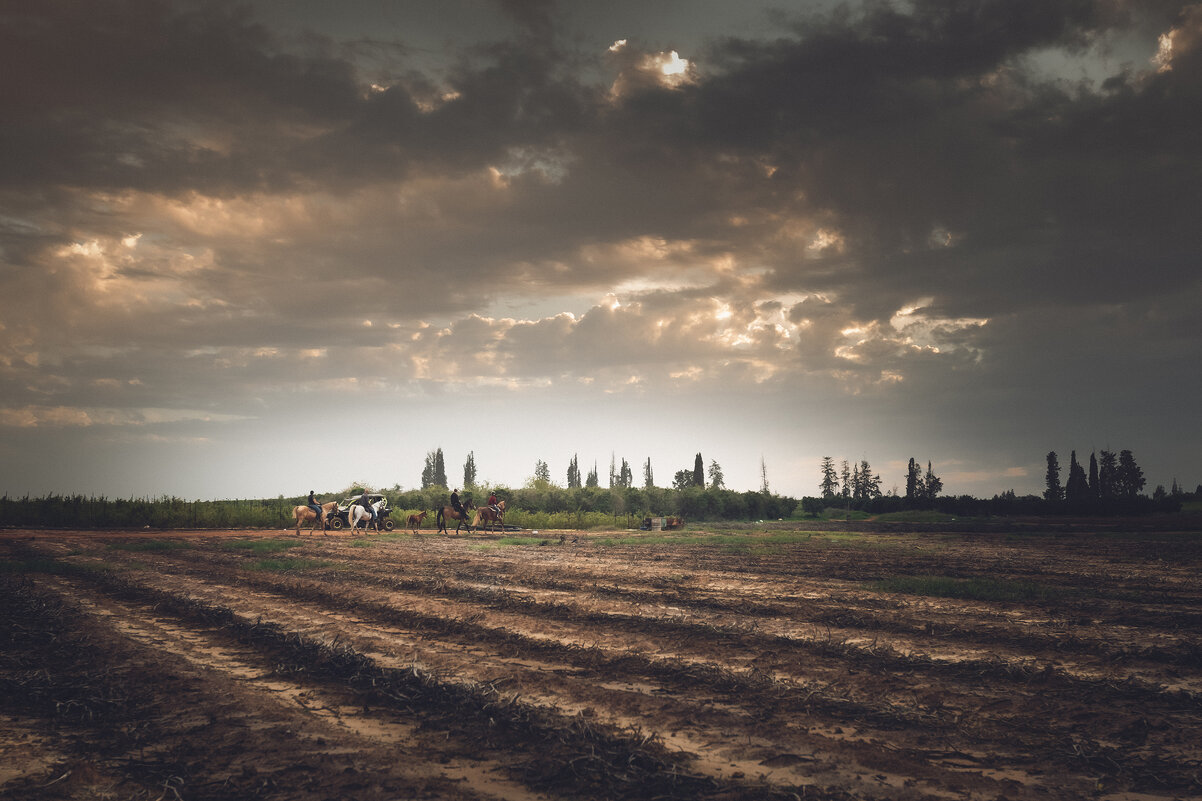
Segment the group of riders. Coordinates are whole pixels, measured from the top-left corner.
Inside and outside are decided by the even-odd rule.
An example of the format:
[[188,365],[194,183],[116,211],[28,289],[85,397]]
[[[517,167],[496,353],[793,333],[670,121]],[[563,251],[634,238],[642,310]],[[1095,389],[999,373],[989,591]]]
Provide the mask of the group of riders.
[[[458,494],[458,488],[452,490],[450,498],[450,506],[463,515],[467,510],[463,507]],[[486,506],[495,513],[500,514],[499,500],[495,491],[491,491],[489,496],[486,502]]]
[[[378,515],[377,510],[371,504],[368,491],[364,491],[360,497],[353,502],[352,506],[357,505],[363,508],[367,514],[369,522],[374,522]],[[322,503],[315,495],[314,491],[310,490],[306,504],[314,513],[318,520],[324,521]],[[499,517],[503,513],[496,492],[491,491],[485,506]],[[466,515],[467,511],[463,506],[458,494],[459,490],[454,488],[450,497],[450,505],[454,510],[462,515]]]

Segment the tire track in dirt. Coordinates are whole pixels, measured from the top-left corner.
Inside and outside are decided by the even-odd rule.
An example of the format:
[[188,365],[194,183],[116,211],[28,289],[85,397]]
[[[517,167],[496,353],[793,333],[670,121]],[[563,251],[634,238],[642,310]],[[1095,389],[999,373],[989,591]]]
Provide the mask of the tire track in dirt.
[[[499,797],[463,792],[457,783],[397,760],[397,743],[380,744],[317,722],[310,712],[289,707],[210,666],[202,669],[180,653],[167,653],[161,646],[168,626],[142,623],[146,610],[134,610],[132,618],[106,598],[99,607],[69,601],[55,608],[61,592],[91,594],[81,583],[57,579],[28,581],[16,589],[2,587],[7,609],[41,595],[46,598],[26,607],[23,622],[33,624],[42,643],[24,654],[40,665],[33,676],[2,672],[8,694],[4,703],[20,710],[25,725],[48,736],[59,757],[43,777],[34,773],[3,784],[0,796],[16,799],[186,798],[190,801],[267,798],[288,799],[347,798],[382,801],[400,796],[445,798],[454,801],[480,801]],[[532,793],[507,795],[509,801],[534,801]],[[149,640],[127,635],[150,630]],[[93,750],[82,750],[82,743],[97,743]],[[93,614],[100,607],[109,614]]]
[[[569,597],[578,617],[588,609],[604,609],[613,616],[672,616],[680,621],[732,628],[747,626],[757,633],[802,641],[814,640],[813,631],[822,630],[824,640],[889,650],[903,655],[916,654],[941,662],[977,665],[983,662],[1021,664],[1024,672],[1050,668],[1087,681],[1136,682],[1195,692],[1202,692],[1202,681],[1184,681],[1174,672],[1174,665],[1197,666],[1202,649],[1189,637],[1158,632],[1145,634],[1160,644],[1124,642],[1121,629],[1093,627],[1094,637],[1082,626],[1035,615],[1029,607],[1001,614],[995,606],[962,602],[941,602],[940,617],[959,616],[965,620],[957,625],[933,622],[923,613],[938,605],[924,600],[899,604],[894,620],[884,620],[878,614],[832,611],[828,602],[810,600],[827,589],[818,585],[792,586],[790,593],[805,600],[788,608],[756,609],[756,601],[735,595],[720,603],[693,605],[680,598],[662,602],[629,588],[622,600],[598,600],[591,586],[575,594],[513,584],[474,585],[441,579],[393,578],[395,572],[413,573],[412,558],[394,568],[384,560],[350,556],[344,552],[336,556],[355,566],[359,575],[381,577],[380,586],[474,603],[519,607],[525,598],[544,605],[549,615]],[[460,570],[479,579],[479,569]],[[750,609],[752,616],[732,609]],[[1007,626],[1018,631],[998,631]],[[841,589],[844,598],[853,594]],[[1043,659],[1031,655],[1041,652]]]
[[[243,618],[275,622],[300,635],[348,643],[384,667],[410,667],[419,659],[421,668],[439,676],[454,676],[456,681],[473,681],[513,694],[543,707],[581,715],[617,729],[644,725],[650,720],[675,719],[675,724],[656,731],[667,746],[697,756],[690,769],[709,773],[722,781],[752,777],[787,788],[801,779],[848,781],[848,769],[882,776],[881,769],[856,764],[864,748],[843,748],[846,737],[838,725],[828,729],[827,735],[810,734],[821,742],[792,750],[825,753],[825,758],[797,757],[796,762],[827,763],[817,775],[798,776],[785,769],[793,763],[756,733],[747,711],[735,706],[727,696],[704,693],[685,679],[662,685],[654,674],[674,672],[663,660],[660,670],[636,679],[607,677],[599,671],[538,657],[539,647],[518,647],[510,656],[483,649],[471,638],[448,642],[432,639],[428,630],[380,625],[371,618],[369,605],[390,597],[382,593],[347,604],[348,610],[330,609],[319,600],[316,604],[287,597],[296,582],[252,581],[253,590],[209,582],[210,576],[148,580],[139,573],[131,577],[164,592],[182,593],[210,604],[225,603]],[[430,616],[428,622],[463,620],[474,615],[471,610],[443,608],[444,617]],[[705,664],[691,667],[694,678],[707,668],[722,680],[720,667]],[[874,709],[847,712],[847,720],[873,716]],[[629,656],[606,660],[613,665],[639,661]],[[563,651],[568,658],[584,646],[578,642]],[[628,654],[631,643],[614,643]],[[762,764],[765,760],[783,763],[777,768]],[[280,595],[265,590],[273,585]],[[751,750],[755,758],[741,756]],[[842,700],[839,707],[854,706]],[[692,697],[680,697],[687,690]],[[503,623],[498,630],[509,631]]]
[[[166,606],[190,609],[200,616],[211,615],[223,617],[229,614],[242,618],[241,626],[279,626],[277,618],[286,617],[280,609],[264,607],[260,594],[253,594],[253,607],[250,611],[222,606],[210,605],[196,597],[216,589],[216,597],[229,600],[231,587],[203,588],[189,582],[185,589],[187,597],[174,591],[155,586],[155,582],[143,583],[144,575],[134,574],[134,584],[129,584],[125,578],[98,581],[103,585],[124,588],[125,593],[150,596],[142,601],[156,600],[156,609]],[[665,786],[681,785],[682,797],[708,797],[709,793],[700,791],[708,787],[716,788],[722,798],[775,798],[774,790],[760,782],[740,790],[737,782],[716,780],[693,772],[686,774],[673,768],[671,774],[661,777],[658,783]],[[300,641],[316,642],[312,634],[330,634],[329,626],[322,626],[320,631],[310,630],[305,624],[306,618],[310,623],[323,617],[322,609],[302,609],[299,615],[287,619],[282,630],[286,639],[296,638]],[[373,662],[388,662],[388,655],[375,652],[370,655],[355,652],[353,658]],[[487,706],[494,707],[494,711],[482,710],[489,715],[497,715],[503,705],[510,710],[519,706],[516,697],[499,705],[491,701]],[[366,622],[356,618],[338,615],[352,624],[367,627]],[[543,718],[562,718],[561,714],[543,709]],[[818,797],[843,797],[840,792],[818,792]],[[458,692],[442,678],[430,679],[445,687],[452,687],[452,693]],[[387,664],[380,664],[381,669],[391,671],[395,669]],[[290,604],[294,611],[297,606],[304,606],[303,602]],[[654,783],[650,783],[650,791],[656,792]],[[254,624],[248,620],[253,614],[256,618]],[[354,634],[346,640],[359,639]],[[808,789],[813,793],[818,789],[812,786]],[[560,727],[565,731],[570,727],[564,725]],[[781,797],[791,797],[791,788],[787,795]],[[647,774],[641,779],[647,783]],[[350,647],[344,643],[339,648]],[[175,583],[179,583],[179,577],[175,577]],[[473,691],[469,686],[467,695]],[[643,797],[637,793],[633,797]],[[587,731],[590,725],[584,724]]]
[[[1176,689],[1202,690],[1202,681],[1192,687],[1165,673],[1175,665],[1202,666],[1202,648],[1197,637],[1177,631],[1151,631],[1129,627],[1089,625],[1048,616],[1031,607],[1001,613],[996,606],[944,601],[937,604],[923,600],[894,602],[890,612],[879,611],[880,602],[861,589],[849,590],[827,584],[778,582],[778,599],[766,603],[732,580],[719,583],[729,590],[724,594],[712,590],[716,582],[707,580],[707,591],[653,589],[666,583],[657,579],[621,584],[600,584],[595,575],[584,592],[571,592],[572,580],[540,576],[481,584],[478,570],[458,570],[462,596],[477,592],[483,600],[489,591],[537,599],[594,597],[624,600],[638,610],[650,604],[671,613],[713,613],[767,621],[786,619],[791,627],[801,622],[824,627],[832,638],[863,642],[879,639],[880,634],[917,640],[912,646],[900,641],[893,647],[904,652],[920,651],[936,657],[940,648],[962,654],[999,655],[999,645],[1012,654],[1051,653],[1053,665],[1084,676],[1110,675],[1121,661],[1129,676],[1153,683],[1170,684]],[[453,596],[456,592],[450,581],[442,579],[391,578],[394,588]],[[396,569],[384,562],[339,555],[368,575],[395,575]],[[1079,666],[1064,661],[1071,653]]]
[[188,663],[193,669],[214,674],[224,689],[232,685],[255,697],[253,707],[279,705],[294,721],[288,735],[298,740],[319,743],[330,739],[339,743],[338,748],[360,751],[388,749],[390,761],[407,760],[407,772],[425,782],[449,780],[457,789],[470,795],[502,801],[546,801],[544,797],[503,777],[506,765],[475,756],[467,761],[457,752],[445,752],[432,761],[428,739],[420,735],[418,722],[368,711],[353,693],[328,685],[292,681],[278,674],[271,663],[255,650],[226,636],[217,629],[189,626],[141,606],[100,594],[84,583],[57,577],[39,583],[99,618],[122,637],[160,654],[169,654]]
[[[1083,680],[1064,671],[1036,669],[1059,661],[1034,634],[1064,621],[1056,604],[1002,605],[949,602],[857,590],[848,553],[836,554],[827,574],[815,558],[802,576],[794,564],[768,565],[763,557],[718,558],[713,548],[647,549],[523,548],[482,553],[465,542],[373,540],[369,549],[330,539],[296,551],[334,564],[286,573],[255,570],[257,559],[225,550],[217,540],[166,553],[55,553],[73,564],[112,562],[123,578],[95,580],[100,596],[127,603],[126,591],[161,604],[189,627],[220,609],[241,605],[246,627],[269,626],[251,617],[266,612],[284,637],[348,648],[347,659],[370,658],[369,670],[398,670],[418,657],[448,693],[487,680],[494,695],[501,710],[551,709],[605,731],[636,720],[643,730],[697,753],[711,777],[725,768],[772,773],[777,792],[791,781],[813,792],[881,798],[941,797],[1034,799],[1046,794],[1119,798],[1136,791],[1164,797],[1194,795],[1199,788],[1198,708],[1189,698],[1140,683],[1115,684],[1116,675],[1149,676],[1166,666],[1132,657],[1106,681]],[[860,643],[826,640],[810,616],[830,614],[846,601],[855,616],[843,630],[864,638]],[[1003,659],[938,663],[930,652],[988,643],[995,632]],[[1190,612],[1186,590],[1170,596],[1164,586],[1155,618],[1165,633]],[[960,617],[957,639],[925,633],[920,625]],[[1123,605],[1103,569],[1081,584],[1110,593],[1119,616]],[[1197,680],[1198,671],[1181,659],[1169,664],[1187,684]],[[1119,651],[1092,650],[1097,637],[1082,651],[1101,661]],[[861,576],[883,569],[861,563]],[[915,649],[903,654],[894,646],[904,641]],[[756,614],[739,615],[740,604]]]
[[[1029,696],[1038,700],[1045,705],[1045,709],[1051,714],[1057,711],[1054,706],[1047,707],[1048,700],[1046,697],[1039,699],[1039,695],[1047,695],[1037,690],[1033,693],[1012,687],[1003,687],[997,692],[999,699],[1017,695],[1020,698]],[[939,686],[940,695],[944,697],[939,706],[952,709],[956,708],[954,701],[949,705],[946,698],[947,692],[947,686],[945,682],[941,682]],[[996,734],[991,736],[981,736],[977,737],[996,749],[1003,745],[1000,737]],[[499,623],[494,621],[494,624],[503,629],[527,625],[520,622]],[[555,701],[562,706],[572,708],[571,697],[562,697]],[[1081,742],[1083,748],[1092,749],[1096,744],[1087,739]],[[973,747],[980,748],[980,741],[974,744],[970,742],[961,750],[966,751]],[[285,592],[289,589],[280,583],[275,583],[276,591]],[[611,698],[607,703],[614,708],[620,708],[621,704]],[[966,698],[962,709],[967,710],[972,708],[970,701]],[[347,578],[346,573],[340,573],[337,577],[340,582],[345,582]],[[1039,744],[1031,742],[1029,738],[1023,747],[1028,747]],[[1000,756],[996,751],[988,755],[995,760]],[[646,650],[651,646],[647,644],[642,644],[638,647],[642,650]],[[257,586],[262,586],[261,581],[257,579],[252,582]],[[1021,707],[1021,703],[1016,705],[1011,697],[1011,706]],[[328,603],[334,599],[326,597],[323,602]],[[1006,736],[1010,736],[1011,732],[1008,730],[1002,733]],[[872,717],[871,714],[865,716],[862,711],[857,714],[866,717]],[[839,669],[846,671],[846,665],[842,665]],[[981,688],[977,687],[975,692],[981,694]],[[917,688],[921,691],[921,685]],[[913,689],[907,691],[913,693]],[[463,610],[459,610],[462,615]],[[1063,734],[1067,736],[1067,732]]]

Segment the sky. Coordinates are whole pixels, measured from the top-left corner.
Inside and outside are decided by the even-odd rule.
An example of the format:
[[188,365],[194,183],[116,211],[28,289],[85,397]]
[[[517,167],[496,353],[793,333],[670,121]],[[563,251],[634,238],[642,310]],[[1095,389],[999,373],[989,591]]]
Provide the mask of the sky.
[[695,460],[719,463],[728,488],[816,496],[821,457],[869,463],[887,492],[904,485],[908,459],[931,463],[947,494],[1041,493],[1049,450],[1067,473],[1071,453],[1131,449],[1152,488],[1202,484],[1202,4],[1151,0],[1032,0],[820,2],[313,1],[2,0],[0,21],[0,494],[218,499],[419,485],[426,454],[441,447],[452,485],[471,452],[480,482],[520,487],[542,459],[561,485],[572,457],[606,479],[611,461],[628,460],[639,485],[648,459],[659,487]]

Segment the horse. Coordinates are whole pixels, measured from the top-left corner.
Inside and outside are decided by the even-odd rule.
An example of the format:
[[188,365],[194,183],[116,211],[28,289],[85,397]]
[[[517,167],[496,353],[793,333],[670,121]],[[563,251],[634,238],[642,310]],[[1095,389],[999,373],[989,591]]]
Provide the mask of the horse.
[[460,511],[451,506],[443,506],[438,509],[436,517],[438,525],[438,532],[449,534],[446,521],[449,519],[455,519],[458,521],[455,534],[459,533],[461,526],[466,526],[468,533],[471,533],[471,526],[468,522],[468,511],[465,509]]
[[418,533],[417,529],[421,526],[428,513],[424,510],[417,514],[410,514],[407,518],[406,523],[406,527],[411,529],[416,536]]
[[[362,505],[356,503],[351,506],[348,511],[348,521],[352,530],[356,528],[360,520],[370,520],[370,524],[377,534],[380,532],[378,524],[378,515],[379,510],[384,504],[384,499],[371,505],[371,509],[378,514],[372,516]],[[367,531],[368,523],[364,522],[364,530]]]
[[504,530],[503,517],[505,510],[506,501],[502,500],[497,503],[498,511],[494,511],[489,505],[477,507],[471,525],[479,528],[480,521],[484,523],[483,529],[488,531],[490,522],[494,522],[499,526],[499,530]]
[[[296,526],[296,536],[300,536],[300,525],[302,520],[312,520],[313,522],[310,531],[311,534],[319,522],[319,517],[308,505],[299,505],[294,507],[293,513]],[[329,514],[335,510],[337,506],[337,501],[332,501],[321,504],[322,513],[320,517],[320,522],[323,527],[323,536],[325,533],[325,523],[328,518]]]

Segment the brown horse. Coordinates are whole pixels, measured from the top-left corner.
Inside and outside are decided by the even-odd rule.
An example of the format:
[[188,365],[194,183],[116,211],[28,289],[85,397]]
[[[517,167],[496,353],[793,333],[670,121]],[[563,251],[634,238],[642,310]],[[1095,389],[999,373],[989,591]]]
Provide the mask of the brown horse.
[[417,529],[421,526],[428,513],[424,510],[417,514],[410,514],[407,518],[406,527],[411,529],[416,536],[418,533]]
[[489,523],[496,523],[501,531],[504,529],[503,518],[506,506],[506,501],[500,500],[497,505],[499,512],[494,510],[489,506],[485,506],[477,507],[471,525],[479,528],[482,521],[484,530],[489,531]]
[[447,520],[452,519],[458,520],[455,534],[458,534],[461,527],[466,527],[468,532],[471,533],[471,526],[468,522],[468,510],[459,511],[451,506],[443,506],[438,509],[436,517],[438,525],[438,532],[450,534],[447,528]]
[[302,521],[312,521],[312,525],[310,531],[311,534],[320,521],[323,528],[323,536],[325,533],[325,524],[330,513],[336,509],[337,505],[337,501],[331,501],[326,503],[321,504],[322,514],[319,518],[309,506],[305,505],[301,505],[295,506],[293,512],[296,528],[296,536],[300,536],[300,526]]

